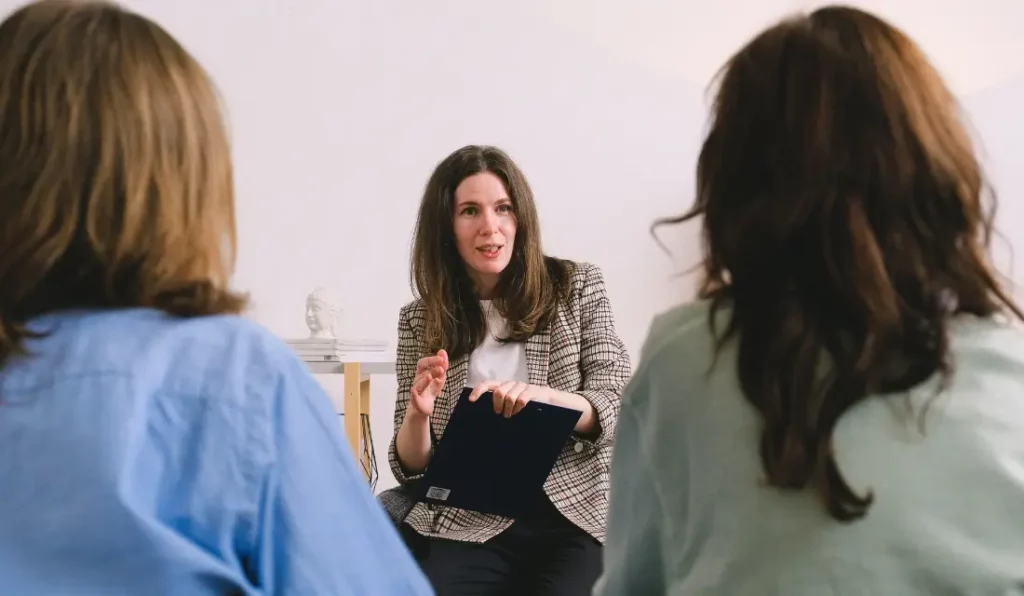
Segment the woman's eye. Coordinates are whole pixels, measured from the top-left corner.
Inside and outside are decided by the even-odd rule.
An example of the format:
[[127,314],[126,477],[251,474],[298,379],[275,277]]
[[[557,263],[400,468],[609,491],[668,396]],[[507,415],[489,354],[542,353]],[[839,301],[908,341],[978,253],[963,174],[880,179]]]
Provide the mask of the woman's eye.
[[509,204],[503,204],[498,207],[498,211],[504,213],[511,212],[513,207]]

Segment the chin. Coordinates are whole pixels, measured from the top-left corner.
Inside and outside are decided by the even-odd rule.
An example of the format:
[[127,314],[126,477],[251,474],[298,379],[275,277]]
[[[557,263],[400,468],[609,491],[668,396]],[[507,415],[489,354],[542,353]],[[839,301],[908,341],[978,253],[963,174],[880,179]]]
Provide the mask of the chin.
[[476,268],[478,272],[486,274],[501,274],[508,266],[511,261],[505,260],[506,261],[496,262],[492,261],[480,263],[479,262]]

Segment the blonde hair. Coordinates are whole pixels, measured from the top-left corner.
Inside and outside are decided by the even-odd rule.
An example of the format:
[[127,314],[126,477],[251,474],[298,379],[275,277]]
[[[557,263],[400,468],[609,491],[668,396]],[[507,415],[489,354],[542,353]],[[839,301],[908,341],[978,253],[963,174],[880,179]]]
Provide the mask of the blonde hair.
[[172,36],[152,21],[108,2],[46,0],[25,5],[0,24],[0,365],[21,347],[27,321],[46,312],[76,308],[153,307],[181,317],[241,312],[246,299],[228,290],[235,254],[234,191],[230,149],[217,94],[206,72]]

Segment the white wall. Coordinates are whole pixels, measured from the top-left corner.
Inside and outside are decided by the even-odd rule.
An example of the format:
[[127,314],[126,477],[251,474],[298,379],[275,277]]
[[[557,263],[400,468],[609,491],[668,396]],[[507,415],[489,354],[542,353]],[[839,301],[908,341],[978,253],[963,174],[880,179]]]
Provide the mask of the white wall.
[[[485,3],[466,0],[131,0],[124,3],[157,19],[184,43],[211,72],[226,99],[233,128],[239,199],[240,251],[236,283],[254,294],[256,318],[283,336],[303,335],[303,297],[318,284],[339,288],[345,299],[347,335],[395,339],[396,312],[409,298],[407,264],[410,235],[422,186],[434,165],[449,152],[466,143],[494,143],[508,150],[526,171],[539,201],[546,250],[557,255],[595,262],[604,269],[622,337],[635,356],[652,314],[687,296],[690,287],[671,273],[693,264],[696,245],[692,227],[665,235],[678,257],[673,265],[646,234],[652,218],[683,210],[692,198],[693,167],[704,123],[705,84],[724,59],[750,35],[779,16],[810,3],[788,0],[723,0],[713,4],[667,0],[529,0]],[[1016,0],[875,0],[858,4],[880,10],[920,40],[964,98],[986,143],[1004,207],[1002,227],[1011,241],[1021,234],[1019,148],[1024,132],[1018,106],[1024,105],[1024,4]],[[383,488],[394,484],[385,460],[394,398],[394,380],[379,379],[374,386],[374,424]],[[0,0],[0,10],[18,3]]]

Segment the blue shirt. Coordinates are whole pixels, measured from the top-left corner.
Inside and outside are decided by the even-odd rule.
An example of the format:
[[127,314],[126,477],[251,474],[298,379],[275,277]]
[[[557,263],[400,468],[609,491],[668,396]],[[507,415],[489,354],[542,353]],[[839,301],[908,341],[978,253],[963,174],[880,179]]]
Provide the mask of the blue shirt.
[[342,437],[337,416],[327,396],[288,347],[255,324],[234,316],[175,319],[158,312],[137,310],[51,314],[32,322],[31,328],[49,335],[26,342],[31,356],[15,358],[0,368],[0,593],[15,595],[189,595],[228,594],[377,595],[433,593],[390,522],[374,499]]
[[655,319],[635,376],[623,396],[612,462],[609,527],[604,552],[604,574],[595,588],[596,595],[777,596],[904,596],[1024,594],[1024,329],[995,321],[964,316],[950,323],[949,334],[954,376],[942,392],[935,378],[902,395],[865,398],[841,416],[833,434],[834,453],[844,478],[859,495],[872,490],[875,500],[863,519],[846,525],[831,519],[814,490],[784,491],[765,486],[759,452],[761,417],[743,396],[736,374],[737,352],[735,341],[724,346],[713,369],[714,341],[709,329],[707,302],[677,308]]

